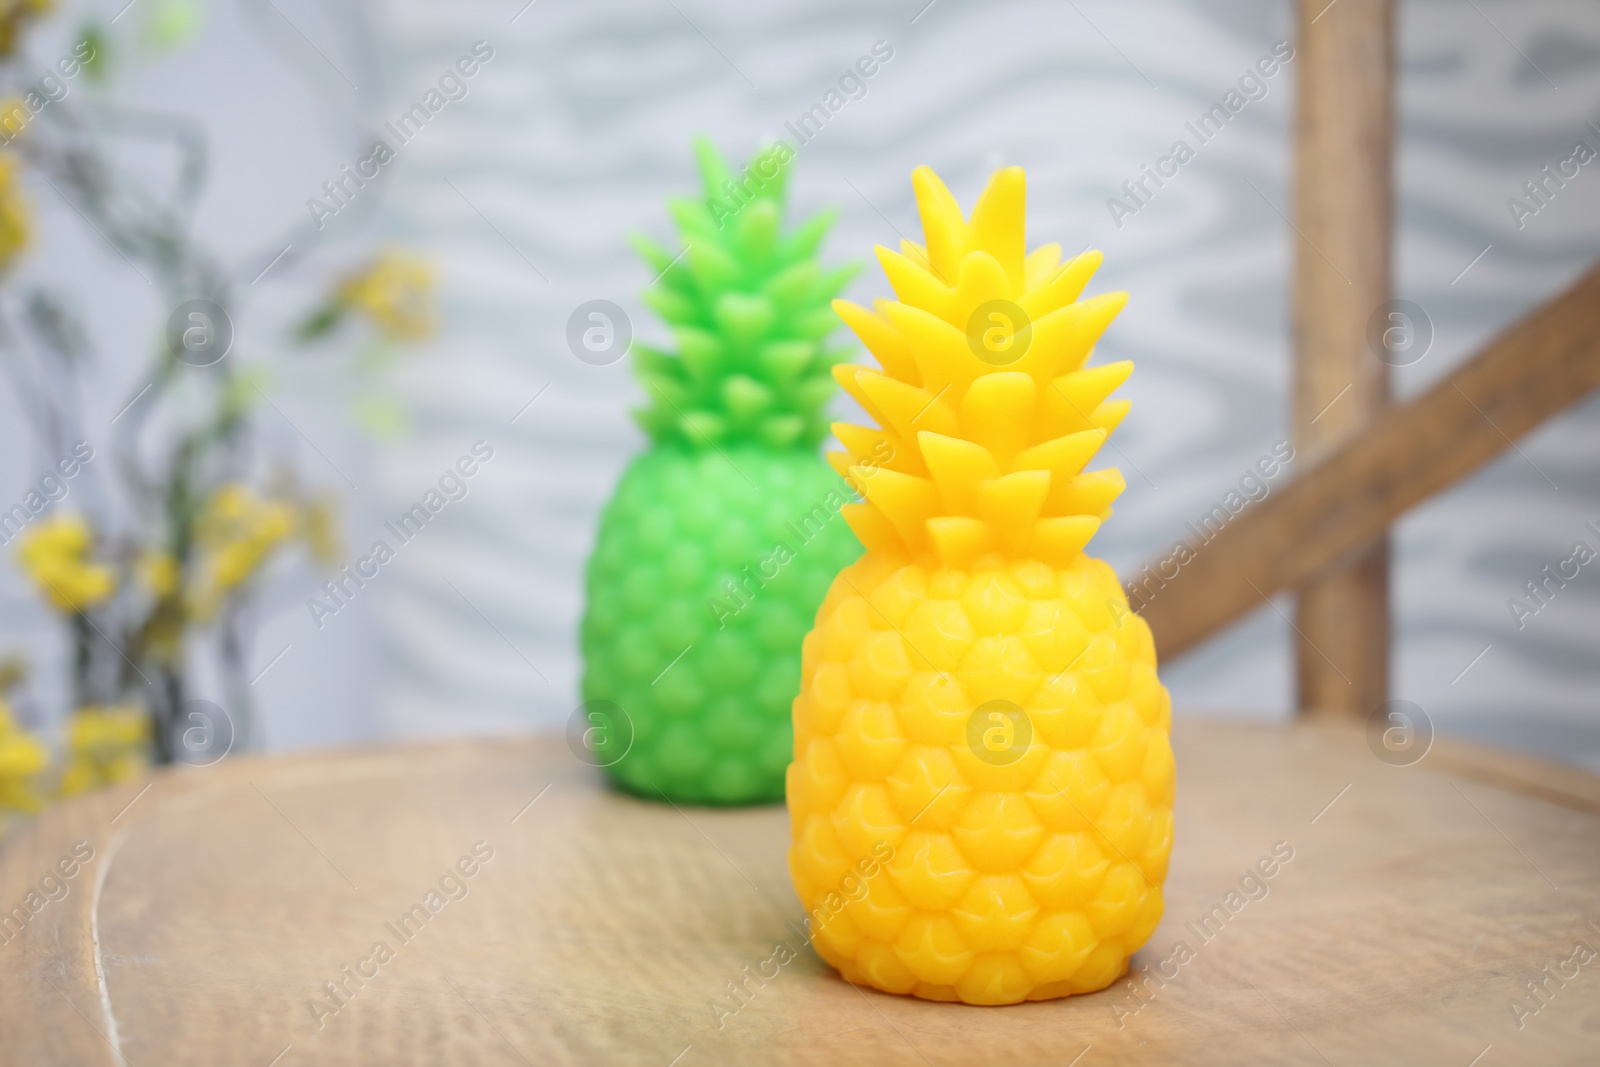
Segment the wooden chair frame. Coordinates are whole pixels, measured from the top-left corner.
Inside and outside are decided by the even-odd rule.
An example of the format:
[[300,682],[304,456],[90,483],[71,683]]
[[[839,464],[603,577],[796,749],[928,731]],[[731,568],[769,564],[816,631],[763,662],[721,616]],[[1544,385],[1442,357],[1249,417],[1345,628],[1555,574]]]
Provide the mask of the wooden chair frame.
[[1369,715],[1388,698],[1390,636],[1387,527],[1408,509],[1477,470],[1525,434],[1600,386],[1600,265],[1511,327],[1425,393],[1401,405],[1390,403],[1389,362],[1372,339],[1374,321],[1381,331],[1391,314],[1395,49],[1393,0],[1299,0],[1298,82],[1296,115],[1294,328],[1295,366],[1290,412],[1296,446],[1307,462],[1304,475],[1228,524],[1142,609],[1164,658],[1191,648],[1280,591],[1296,590],[1297,708],[1357,717]]

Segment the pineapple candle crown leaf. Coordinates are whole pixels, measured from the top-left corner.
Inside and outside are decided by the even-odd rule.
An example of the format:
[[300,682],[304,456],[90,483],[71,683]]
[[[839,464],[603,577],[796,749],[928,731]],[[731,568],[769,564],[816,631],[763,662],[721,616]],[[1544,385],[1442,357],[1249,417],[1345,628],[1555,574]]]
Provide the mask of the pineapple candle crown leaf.
[[850,355],[849,349],[829,348],[824,340],[839,324],[829,305],[860,267],[854,264],[825,268],[816,253],[833,220],[833,211],[822,211],[786,230],[783,224],[789,166],[795,152],[784,142],[759,152],[747,167],[735,175],[707,139],[695,145],[706,198],[674,198],[668,203],[685,248],[677,256],[647,238],[636,237],[633,244],[658,275],[643,300],[665,320],[674,337],[675,351],[634,344],[634,371],[651,399],[635,416],[656,443],[680,442],[695,448],[747,443],[778,449],[813,449],[828,432],[824,406],[837,390],[830,371]]
[[882,365],[881,371],[850,363],[834,369],[839,382],[879,424],[877,429],[836,423],[833,430],[846,449],[827,456],[837,471],[864,488],[865,502],[846,506],[844,515],[869,552],[886,552],[963,568],[987,558],[1029,558],[1063,566],[1084,549],[1126,484],[1116,468],[1084,472],[1084,467],[1128,411],[1128,402],[1106,400],[1132,369],[1131,361],[1086,368],[1094,344],[1126,302],[1126,292],[1078,298],[1103,257],[1089,250],[1061,266],[1059,245],[1049,244],[1027,253],[1024,241],[1025,175],[1019,166],[1000,170],[991,178],[968,220],[935,172],[920,166],[912,177],[927,244],[875,249],[899,301],[878,300],[873,311],[842,300],[833,306]]

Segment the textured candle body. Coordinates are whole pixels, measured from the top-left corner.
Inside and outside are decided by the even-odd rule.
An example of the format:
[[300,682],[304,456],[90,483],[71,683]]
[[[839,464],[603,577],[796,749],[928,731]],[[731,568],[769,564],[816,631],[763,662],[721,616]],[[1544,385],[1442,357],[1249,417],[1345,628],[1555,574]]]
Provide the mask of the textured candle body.
[[858,557],[861,547],[837,513],[846,496],[839,480],[814,454],[732,446],[721,452],[664,446],[642,455],[630,466],[605,513],[588,576],[590,596],[583,632],[586,671],[583,686],[595,754],[621,788],[645,797],[700,804],[776,802],[783,798],[784,769],[792,757],[790,706],[799,687],[799,651],[806,627],[837,569]]
[[[650,798],[709,805],[780,801],[792,748],[789,707],[799,687],[799,643],[832,575],[859,555],[860,545],[838,514],[850,491],[816,454],[827,427],[821,408],[837,389],[829,370],[850,353],[823,343],[839,322],[828,306],[856,269],[822,267],[815,254],[832,218],[823,212],[790,229],[782,225],[789,156],[786,146],[763,152],[738,174],[731,173],[708,143],[697,145],[706,196],[669,203],[685,246],[679,254],[641,239],[636,243],[658,277],[643,299],[667,322],[675,344],[671,351],[634,343],[628,353],[650,401],[636,413],[653,446],[630,466],[603,515],[587,574],[587,607],[581,630],[584,705],[568,736],[622,788]],[[615,309],[576,323],[574,351],[592,362],[613,362],[620,353]]]
[[968,222],[938,178],[923,167],[913,176],[928,245],[877,250],[900,302],[879,301],[875,313],[840,301],[834,306],[880,361],[882,372],[848,364],[834,372],[880,427],[835,426],[846,451],[828,457],[866,498],[843,511],[867,552],[836,578],[803,645],[801,693],[794,703],[795,759],[788,772],[792,873],[820,954],[848,979],[892,992],[978,1004],[1004,1004],[1102,989],[1118,978],[1159,921],[1172,831],[1173,766],[1168,696],[1156,677],[1153,641],[1107,565],[1083,553],[1124,484],[1117,470],[1082,470],[1128,409],[1107,397],[1133,369],[1129,363],[1086,368],[1094,343],[1126,301],[1124,293],[1077,299],[1101,258],[1091,251],[1060,267],[1058,245],[1023,251],[1024,176],[1016,167],[995,174]]

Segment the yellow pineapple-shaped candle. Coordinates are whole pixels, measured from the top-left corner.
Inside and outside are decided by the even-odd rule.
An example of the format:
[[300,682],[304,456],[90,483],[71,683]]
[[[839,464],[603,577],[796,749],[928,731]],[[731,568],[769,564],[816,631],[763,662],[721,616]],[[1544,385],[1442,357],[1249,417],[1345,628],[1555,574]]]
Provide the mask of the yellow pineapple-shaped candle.
[[793,836],[788,862],[820,955],[851,981],[918,997],[992,1006],[1100,990],[1119,978],[1159,921],[1172,832],[1173,769],[1169,697],[1157,679],[1152,638],[1107,564],[1083,552],[1125,484],[1117,469],[1082,471],[1129,406],[1106,398],[1133,369],[1129,362],[1086,368],[1094,343],[1126,301],[1124,292],[1077,299],[1102,257],[1088,251],[1061,267],[1059,245],[1024,252],[1025,176],[1019,167],[995,173],[967,222],[941,179],[924,166],[912,176],[927,245],[876,250],[900,301],[877,301],[875,313],[841,300],[834,306],[884,368],[840,365],[836,376],[882,428],[835,425],[846,451],[828,457],[865,497],[844,511],[866,554],[837,576],[803,645],[802,689],[794,704],[795,756],[786,781]]

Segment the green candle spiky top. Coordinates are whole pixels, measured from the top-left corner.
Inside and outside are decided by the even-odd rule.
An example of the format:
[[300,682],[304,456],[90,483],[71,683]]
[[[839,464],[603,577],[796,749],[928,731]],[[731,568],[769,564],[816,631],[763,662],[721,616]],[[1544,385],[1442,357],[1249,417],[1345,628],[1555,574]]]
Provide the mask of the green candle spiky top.
[[830,303],[860,267],[852,264],[826,269],[815,254],[833,220],[833,211],[822,211],[785,233],[782,226],[790,150],[786,145],[760,153],[739,175],[731,173],[711,145],[703,139],[695,146],[707,194],[705,200],[674,198],[668,202],[686,250],[676,256],[642,236],[633,242],[660,277],[642,297],[668,324],[678,347],[674,353],[636,344],[636,372],[652,402],[635,414],[656,443],[681,442],[695,448],[746,442],[774,449],[814,449],[829,432],[822,408],[838,389],[830,369],[850,356],[850,348],[824,349],[822,341],[841,324]]
[[640,795],[688,803],[739,804],[781,800],[792,749],[791,703],[799,691],[801,642],[834,575],[860,555],[860,544],[838,513],[850,491],[817,454],[828,429],[824,407],[837,388],[830,371],[850,350],[826,348],[825,339],[840,323],[829,305],[857,268],[823,268],[815,254],[833,218],[824,211],[786,230],[783,219],[790,150],[783,144],[762,153],[735,175],[704,140],[695,146],[707,195],[669,201],[685,249],[677,255],[643,238],[634,242],[658,276],[643,298],[668,324],[676,346],[670,350],[633,345],[634,368],[649,402],[635,413],[653,445],[629,466],[602,517],[587,575],[588,606],[580,632],[592,754],[622,788]]

